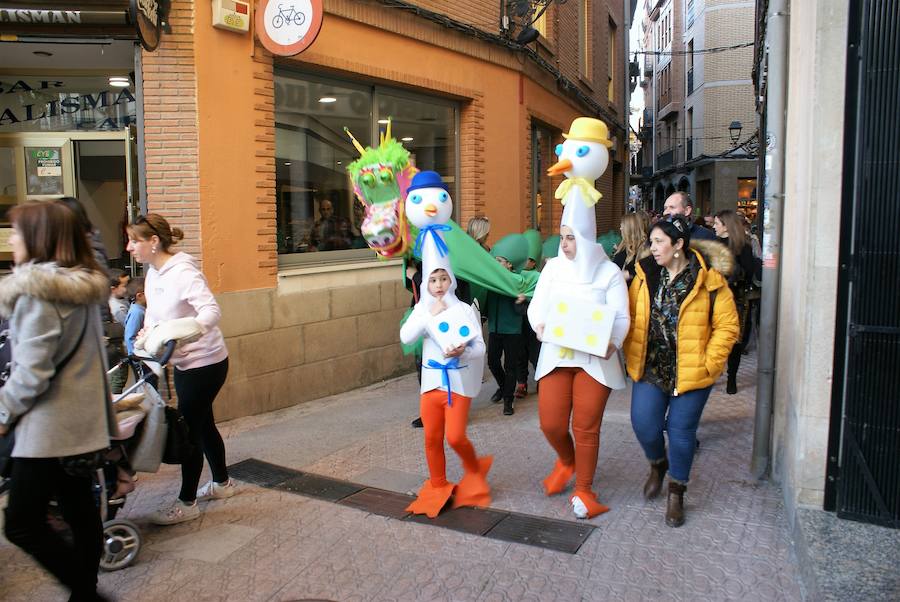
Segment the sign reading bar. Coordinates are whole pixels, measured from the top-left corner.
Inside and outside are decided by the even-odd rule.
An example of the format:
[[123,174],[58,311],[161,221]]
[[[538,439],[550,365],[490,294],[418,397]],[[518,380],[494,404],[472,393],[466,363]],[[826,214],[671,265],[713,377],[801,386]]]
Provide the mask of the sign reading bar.
[[293,56],[303,51],[313,43],[321,30],[323,18],[323,0],[260,0],[256,13],[256,31],[263,46],[275,55],[284,56]]

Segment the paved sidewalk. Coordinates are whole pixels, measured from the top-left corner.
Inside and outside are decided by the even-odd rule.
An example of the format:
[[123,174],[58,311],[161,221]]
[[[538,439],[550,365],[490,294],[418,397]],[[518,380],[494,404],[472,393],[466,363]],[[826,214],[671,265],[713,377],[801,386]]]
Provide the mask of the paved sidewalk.
[[[511,600],[798,600],[800,594],[797,566],[790,549],[780,491],[770,485],[753,481],[749,473],[756,362],[752,355],[745,357],[739,379],[740,393],[731,397],[716,389],[711,398],[698,433],[701,445],[686,498],[688,521],[676,530],[664,526],[664,498],[645,503],[640,493],[648,468],[630,427],[628,392],[613,393],[605,415],[596,485],[602,501],[613,510],[591,521],[597,527],[576,555],[568,554],[381,517],[343,506],[283,492],[247,486],[234,498],[205,504],[202,520],[166,528],[149,526],[143,518],[161,502],[177,493],[178,472],[169,466],[156,475],[143,475],[124,512],[142,527],[144,548],[134,567],[101,576],[101,588],[122,600],[202,601],[207,600]],[[251,458],[404,493],[415,491],[427,474],[420,431],[408,426],[417,409],[417,386],[413,375],[261,416],[242,419],[221,425],[231,463]],[[553,465],[553,456],[538,427],[536,395],[519,402],[514,417],[501,416],[501,407],[487,401],[494,388],[488,382],[473,407],[469,434],[479,452],[496,456],[491,476],[495,508],[574,521],[565,496],[547,498],[540,493],[540,481]],[[0,597],[5,600],[64,600],[64,593],[26,556],[0,539]],[[459,478],[460,466],[452,451],[447,453],[449,477]]]

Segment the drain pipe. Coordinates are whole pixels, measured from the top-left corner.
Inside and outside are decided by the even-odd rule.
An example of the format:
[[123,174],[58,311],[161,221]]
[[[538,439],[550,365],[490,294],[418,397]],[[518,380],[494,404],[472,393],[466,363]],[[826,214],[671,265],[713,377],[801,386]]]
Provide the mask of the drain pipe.
[[777,324],[779,300],[783,227],[785,143],[787,98],[789,19],[788,0],[770,0],[766,22],[767,69],[766,138],[759,148],[766,148],[763,236],[763,266],[759,334],[757,403],[756,404],[751,472],[757,480],[769,474],[771,466],[771,444],[776,370]]

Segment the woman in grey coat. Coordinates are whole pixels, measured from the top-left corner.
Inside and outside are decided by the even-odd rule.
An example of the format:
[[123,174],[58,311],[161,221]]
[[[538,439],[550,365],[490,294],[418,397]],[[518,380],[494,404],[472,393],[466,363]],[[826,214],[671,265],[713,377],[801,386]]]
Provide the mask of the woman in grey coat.
[[[9,212],[14,231],[10,239],[16,266],[12,274],[0,282],[0,314],[9,317],[13,356],[9,378],[0,391],[0,433],[15,428],[15,445],[12,452],[11,485],[5,519],[6,538],[29,554],[72,592],[71,600],[97,600],[97,572],[102,549],[102,524],[94,498],[90,476],[75,476],[65,471],[61,459],[107,448],[116,432],[116,423],[106,384],[104,347],[98,306],[108,297],[108,280],[96,262],[72,211],[59,203],[43,202],[19,205]],[[73,531],[73,544],[67,542],[46,524],[47,507],[52,496],[58,500],[64,518]]]

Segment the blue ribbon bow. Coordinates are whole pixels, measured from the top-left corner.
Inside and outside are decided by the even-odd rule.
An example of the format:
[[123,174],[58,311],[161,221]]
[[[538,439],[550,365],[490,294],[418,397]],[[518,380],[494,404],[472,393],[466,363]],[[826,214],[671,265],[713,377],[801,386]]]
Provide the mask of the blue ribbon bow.
[[442,385],[447,389],[448,402],[448,406],[452,408],[452,400],[451,389],[449,379],[449,370],[457,370],[468,367],[465,365],[459,366],[459,357],[455,357],[450,359],[447,363],[443,364],[433,359],[429,359],[425,367],[431,369],[438,369],[442,371]]
[[442,237],[438,232],[443,231],[449,232],[453,229],[447,224],[434,224],[426,226],[420,230],[415,243],[414,250],[414,254],[420,257],[426,234],[430,232],[434,241],[440,256],[443,257],[449,253],[449,249]]

